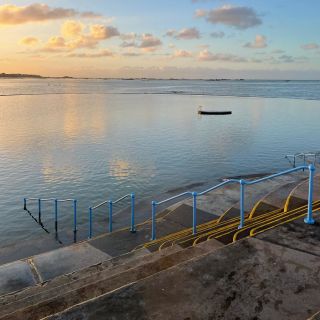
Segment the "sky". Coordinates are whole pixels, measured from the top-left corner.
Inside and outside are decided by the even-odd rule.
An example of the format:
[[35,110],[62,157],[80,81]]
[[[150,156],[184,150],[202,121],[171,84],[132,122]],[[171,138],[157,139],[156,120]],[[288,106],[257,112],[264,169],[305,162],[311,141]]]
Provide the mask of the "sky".
[[178,0],[70,0],[66,1],[56,0],[37,2],[22,0],[5,1],[0,0],[0,72],[39,74],[45,76],[106,77],[130,78],[134,77],[163,78],[232,78],[261,79],[320,79],[320,0],[314,0]]

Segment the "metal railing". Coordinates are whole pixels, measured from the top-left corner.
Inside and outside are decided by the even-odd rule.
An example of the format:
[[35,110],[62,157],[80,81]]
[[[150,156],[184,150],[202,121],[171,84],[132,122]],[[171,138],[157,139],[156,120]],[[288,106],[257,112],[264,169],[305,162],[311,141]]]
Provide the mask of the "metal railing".
[[73,226],[74,238],[74,242],[76,242],[77,226],[77,200],[75,199],[66,199],[46,198],[24,198],[24,210],[28,210],[27,207],[27,201],[34,201],[38,203],[38,223],[43,226],[42,219],[42,203],[45,202],[54,202],[54,213],[55,229],[56,235],[58,232],[58,203],[68,202],[72,202],[73,204]]
[[320,158],[320,152],[306,152],[302,153],[299,153],[286,155],[285,158],[288,159],[292,165],[294,169],[296,166],[297,159],[303,159],[303,165],[306,165],[307,160],[311,158],[313,161],[312,162],[315,167],[317,158]]
[[136,194],[132,193],[124,196],[120,198],[115,201],[109,200],[103,202],[95,206],[89,208],[89,231],[88,238],[91,239],[93,235],[93,225],[92,221],[93,217],[93,211],[98,208],[106,204],[108,204],[109,212],[109,232],[113,232],[113,223],[112,219],[113,215],[113,205],[114,205],[120,202],[125,199],[130,198],[131,200],[131,223],[130,232],[134,233],[136,232],[135,225],[135,195]]
[[284,175],[298,171],[309,170],[309,179],[308,202],[308,209],[307,218],[303,221],[308,224],[314,224],[314,220],[312,216],[313,188],[313,183],[315,167],[312,163],[308,166],[304,165],[287,170],[265,177],[255,180],[233,179],[229,179],[219,184],[201,192],[200,193],[188,191],[169,198],[158,202],[156,201],[152,201],[152,218],[151,216],[152,224],[152,232],[151,239],[154,240],[156,239],[156,208],[157,206],[176,199],[184,197],[193,197],[193,219],[192,228],[193,234],[197,234],[197,196],[202,196],[209,192],[223,187],[228,184],[235,183],[240,183],[240,220],[239,229],[243,228],[245,223],[245,212],[244,208],[245,200],[245,185],[252,185]]

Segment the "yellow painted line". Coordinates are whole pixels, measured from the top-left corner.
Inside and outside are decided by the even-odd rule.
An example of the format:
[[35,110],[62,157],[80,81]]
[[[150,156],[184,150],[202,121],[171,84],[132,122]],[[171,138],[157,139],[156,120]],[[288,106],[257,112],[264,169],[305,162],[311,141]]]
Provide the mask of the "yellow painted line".
[[[276,217],[276,219],[268,219],[267,221],[263,221],[262,224],[262,225],[254,227],[253,229],[258,229],[263,228],[263,227],[277,222],[285,219],[285,221],[289,222],[291,218],[289,218],[293,215],[300,215],[302,211],[304,216],[306,214],[307,206],[303,206],[298,210],[293,210],[282,214],[284,214],[284,215]],[[237,241],[237,236],[243,231],[245,231],[242,229],[240,230],[234,234],[233,238],[233,242]],[[313,205],[316,207],[320,204],[316,204],[318,205]],[[313,209],[315,210],[319,209],[317,208]],[[247,230],[248,228],[244,229]]]
[[[297,208],[291,211],[286,213],[282,212],[278,214],[272,216],[265,220],[258,221],[256,220],[253,222],[247,225],[239,231],[243,231],[258,225],[265,222],[274,220],[274,218],[277,218],[284,215],[282,214],[285,214],[285,216],[291,215],[299,212],[302,210],[304,210],[307,205],[306,205],[299,208]],[[232,230],[230,231],[225,233],[221,235],[213,236],[211,236],[207,239],[215,238],[217,239],[229,234],[236,230]],[[315,206],[319,204],[319,201],[316,201],[313,205]],[[259,215],[258,217],[260,217]]]
[[276,217],[268,219],[259,223],[253,224],[255,225],[250,225],[246,227],[241,229],[234,233],[232,242],[236,242],[239,235],[245,231],[249,231],[248,230],[253,228],[254,227],[259,228],[257,227],[262,227],[266,225],[269,225],[278,221],[284,220],[287,219],[287,220],[293,215],[295,216],[300,213],[295,212],[290,214],[288,214],[283,212],[282,215],[280,215]]
[[[266,231],[272,229],[277,226],[293,221],[298,219],[306,215],[307,215],[307,211],[302,214],[298,216],[297,217],[280,223],[273,226],[271,226],[262,230],[258,232],[255,231],[258,230],[267,225],[269,225],[268,224],[254,228],[250,231],[250,237],[251,237]],[[313,209],[313,213],[320,209],[318,208],[314,210]]]
[[[217,220],[210,221],[198,226],[198,234],[193,236],[192,232],[192,228],[185,229],[180,231],[176,233],[170,234],[166,236],[144,244],[141,246],[146,248],[158,245],[162,248],[168,243],[172,242],[173,246],[176,242],[181,243],[185,243],[192,240],[193,238],[197,237],[194,242],[195,244],[199,241],[204,237],[208,237],[209,240],[213,237],[218,236],[219,238],[230,233],[231,232],[235,231],[234,227],[238,227],[239,221],[239,217],[235,217],[224,221],[220,224],[217,223]],[[279,216],[279,212],[281,211],[280,215],[283,216],[283,213],[281,209],[277,209],[273,211],[263,214],[251,219],[251,223],[257,222],[261,223],[262,219],[270,216],[272,220],[273,219]],[[301,208],[297,208],[292,211],[294,212],[306,206],[302,206]],[[199,232],[203,232],[205,233],[199,236]],[[205,232],[209,230],[209,232]],[[214,228],[214,230],[211,229]]]
[[228,211],[229,213],[231,209],[234,208],[233,206],[227,210],[218,218],[217,223],[220,223],[223,218],[228,214]]
[[288,196],[284,206],[284,212],[287,212],[288,210],[289,204],[292,197],[295,192],[302,184],[306,183],[306,180],[304,180],[295,187],[292,190]]
[[306,213],[304,213],[291,219],[277,224],[273,226],[266,228],[258,232],[254,232],[260,228],[260,227],[255,228],[250,231],[250,237],[252,237],[256,235],[272,229],[280,225],[291,222],[292,221],[296,220],[306,215]]
[[261,203],[264,200],[271,194],[276,190],[273,190],[270,192],[258,201],[256,203],[252,209],[249,215],[249,219],[253,219],[252,218],[258,207]]
[[[212,230],[204,234],[200,235],[198,234],[192,237],[196,237],[196,238],[193,243],[193,245],[195,245],[202,239],[208,236],[208,240],[220,234],[221,233],[227,234],[237,229],[239,225],[240,221],[239,217],[238,216],[237,218],[232,220],[237,222],[230,224],[229,224],[223,228]],[[262,220],[265,216],[272,215],[273,215],[281,209],[277,209],[277,210],[260,215],[257,217],[253,219],[255,219],[254,221],[258,220]],[[191,238],[177,243],[185,243],[193,239]],[[228,221],[229,223],[229,220],[225,220]],[[248,217],[247,215],[246,218]]]

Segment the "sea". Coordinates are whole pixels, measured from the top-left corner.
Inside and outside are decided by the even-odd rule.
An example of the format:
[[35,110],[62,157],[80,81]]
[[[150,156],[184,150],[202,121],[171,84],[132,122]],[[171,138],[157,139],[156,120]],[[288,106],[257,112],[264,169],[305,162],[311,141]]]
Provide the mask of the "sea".
[[[320,152],[320,81],[194,80],[35,79],[0,79],[0,248],[41,238],[43,233],[54,234],[54,208],[52,202],[43,203],[42,214],[43,228],[37,222],[37,202],[28,202],[28,211],[23,210],[24,197],[40,198],[78,199],[78,229],[85,235],[88,228],[88,208],[110,199],[115,200],[124,195],[135,192],[136,202],[162,199],[168,193],[172,194],[181,190],[200,191],[217,183],[221,177],[275,172],[291,168],[285,155],[300,152]],[[73,224],[73,210],[70,202],[59,204],[59,233],[71,231]],[[107,231],[107,208],[103,206],[94,212],[94,224],[99,233]],[[232,115],[222,116],[199,116],[197,112],[200,105],[203,110],[232,111]],[[130,204],[129,199],[115,209],[115,213]],[[146,219],[151,212],[151,207],[146,212]],[[73,241],[66,236],[64,241]]]

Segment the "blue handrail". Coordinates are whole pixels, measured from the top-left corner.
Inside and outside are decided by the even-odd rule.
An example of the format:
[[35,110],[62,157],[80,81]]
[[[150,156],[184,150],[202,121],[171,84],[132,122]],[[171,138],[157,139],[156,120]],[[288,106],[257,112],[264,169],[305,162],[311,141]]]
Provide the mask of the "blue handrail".
[[[303,160],[303,165],[306,165],[306,160],[311,157],[313,160],[312,162],[315,167],[316,163],[317,157],[320,157],[320,152],[303,152],[301,153],[289,154],[284,157],[289,160],[290,164],[291,162],[294,168],[296,167],[296,159],[298,158],[302,158]],[[293,159],[293,161],[292,163],[290,159]]]
[[56,235],[58,232],[58,203],[67,202],[72,202],[73,204],[73,226],[74,238],[74,242],[76,242],[77,226],[77,200],[75,199],[67,199],[47,198],[24,198],[24,210],[27,210],[27,201],[34,201],[38,202],[38,224],[43,225],[41,220],[42,214],[42,203],[45,202],[54,202],[55,214],[54,212],[55,218],[55,229]]
[[287,170],[265,177],[254,180],[234,179],[228,179],[221,183],[203,191],[199,193],[195,192],[188,191],[169,198],[161,201],[152,201],[152,232],[151,239],[154,240],[156,239],[156,207],[167,202],[177,199],[181,197],[192,196],[193,198],[193,224],[192,226],[193,234],[197,234],[197,196],[201,196],[209,192],[223,187],[228,184],[235,183],[240,183],[240,223],[238,228],[240,229],[244,227],[245,221],[244,202],[245,204],[245,185],[252,185],[268,180],[284,175],[298,171],[308,169],[309,171],[309,181],[308,204],[308,212],[307,217],[304,221],[308,224],[314,224],[314,220],[312,216],[313,186],[314,173],[315,169],[314,165],[310,164],[309,166],[304,165]]
[[88,238],[91,239],[93,235],[92,221],[93,215],[93,211],[98,208],[106,204],[108,204],[109,212],[109,232],[113,232],[113,224],[112,220],[113,214],[113,205],[116,204],[129,197],[131,198],[131,225],[130,232],[134,233],[136,232],[135,223],[135,195],[136,194],[132,193],[124,196],[120,198],[115,201],[109,200],[103,202],[95,206],[89,208],[89,231]]

